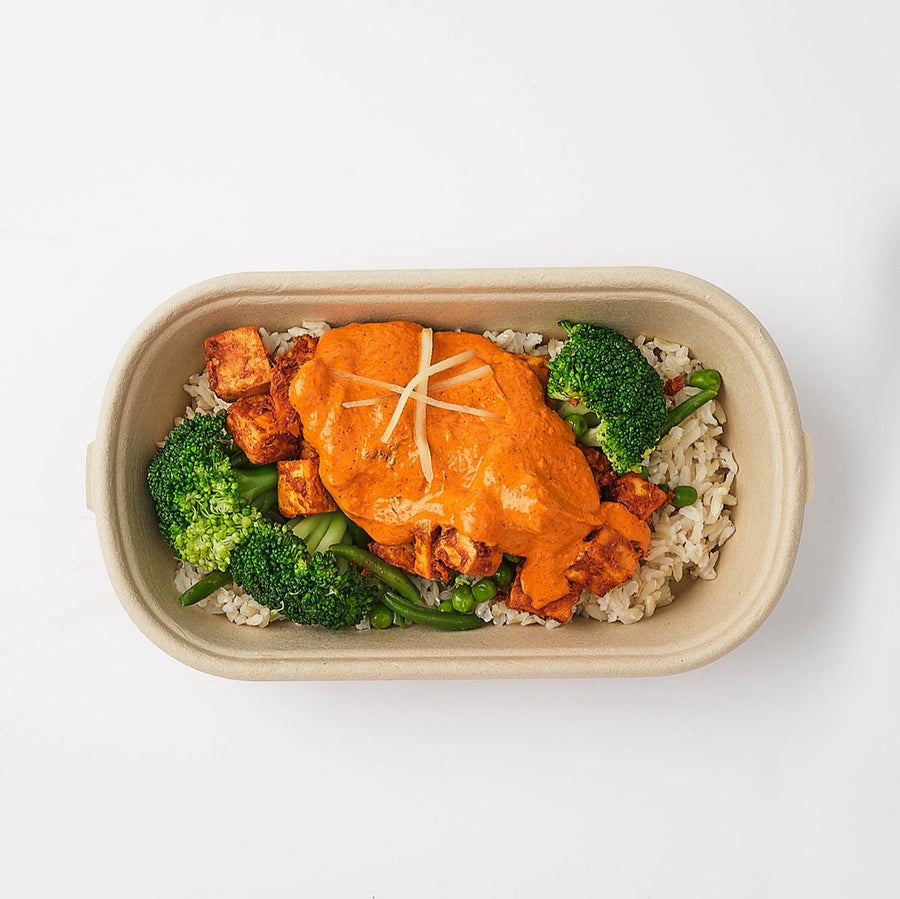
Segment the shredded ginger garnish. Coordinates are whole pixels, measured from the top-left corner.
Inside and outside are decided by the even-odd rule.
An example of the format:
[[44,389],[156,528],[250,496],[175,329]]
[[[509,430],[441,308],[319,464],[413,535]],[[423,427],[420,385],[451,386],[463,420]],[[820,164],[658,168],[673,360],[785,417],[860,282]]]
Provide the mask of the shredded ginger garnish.
[[381,438],[382,443],[388,442],[401,416],[407,402],[411,399],[415,402],[414,437],[423,474],[428,485],[432,482],[434,476],[431,455],[426,435],[425,420],[427,406],[488,418],[503,419],[500,415],[487,410],[442,401],[428,395],[428,390],[438,391],[461,385],[484,376],[492,371],[490,365],[484,365],[465,373],[446,379],[429,383],[430,377],[475,357],[475,351],[467,350],[432,365],[433,331],[427,328],[422,331],[419,369],[406,385],[399,385],[335,369],[329,370],[332,375],[339,378],[388,390],[388,394],[363,400],[350,401],[342,403],[342,408],[354,408],[376,404],[399,394],[396,407]]
[[[426,482],[430,485],[433,480],[433,469],[430,448],[427,441],[425,425],[426,405],[419,400],[427,395],[428,389],[428,378],[427,371],[431,363],[433,347],[433,331],[429,328],[423,328],[421,334],[420,362],[418,376],[421,379],[411,395],[417,401],[414,413],[414,438],[419,453],[420,463]],[[382,441],[386,442],[383,436]]]

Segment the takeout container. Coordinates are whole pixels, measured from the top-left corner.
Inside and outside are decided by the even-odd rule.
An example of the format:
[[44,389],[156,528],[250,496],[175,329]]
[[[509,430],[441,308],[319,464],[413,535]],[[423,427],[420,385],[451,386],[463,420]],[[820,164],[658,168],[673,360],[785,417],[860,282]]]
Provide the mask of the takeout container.
[[[202,671],[233,678],[255,680],[630,676],[671,674],[710,662],[737,646],[759,627],[780,597],[790,575],[813,482],[811,441],[804,433],[788,372],[769,334],[745,308],[719,288],[689,275],[657,268],[546,269],[235,274],[211,279],[183,290],[152,312],[124,345],[108,381],[94,441],[88,451],[88,506],[93,510],[110,579],[125,610],[144,633],[170,655]],[[251,324],[278,331],[306,320],[325,320],[336,326],[354,321],[412,320],[440,329],[513,329],[559,336],[558,321],[563,318],[604,323],[632,337],[640,333],[685,343],[705,365],[721,370],[724,386],[720,398],[727,410],[726,441],[737,461],[735,533],[722,550],[715,581],[685,579],[675,602],[633,625],[601,623],[581,617],[557,629],[511,625],[450,634],[420,626],[401,629],[335,632],[283,622],[263,628],[240,627],[197,608],[181,608],[173,581],[175,562],[159,534],[144,475],[150,457],[188,401],[181,384],[203,367],[202,339],[224,329]]]

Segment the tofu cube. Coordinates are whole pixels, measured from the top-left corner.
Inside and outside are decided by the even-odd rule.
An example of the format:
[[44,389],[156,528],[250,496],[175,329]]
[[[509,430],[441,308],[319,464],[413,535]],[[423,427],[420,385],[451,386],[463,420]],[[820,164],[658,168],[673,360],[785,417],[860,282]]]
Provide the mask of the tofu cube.
[[278,507],[281,514],[287,518],[333,511],[337,510],[337,505],[325,489],[318,472],[318,459],[301,458],[277,463],[278,477]]
[[449,568],[442,562],[435,558],[434,549],[434,541],[440,530],[439,527],[426,522],[421,522],[413,529],[414,563],[414,573],[424,578],[430,579],[449,580],[450,574]]
[[533,614],[544,619],[550,618],[564,624],[572,618],[574,605],[579,601],[581,590],[575,587],[564,597],[552,601],[539,608],[535,607],[532,598],[525,593],[521,586],[520,571],[518,571],[512,584],[506,601],[509,608]]
[[278,425],[272,404],[271,397],[266,394],[247,397],[238,400],[231,405],[227,413],[226,428],[236,443],[244,452],[252,464],[268,464],[280,460],[296,458],[301,453],[298,438]]
[[269,392],[272,397],[277,420],[285,429],[298,436],[301,432],[301,421],[290,401],[290,386],[299,369],[316,354],[317,339],[305,335],[298,338],[287,352],[275,359]]
[[634,515],[643,521],[649,521],[652,513],[668,501],[669,495],[658,487],[635,473],[629,472],[620,477],[608,487],[610,498],[623,505]]
[[410,573],[415,573],[415,551],[412,544],[390,545],[373,542],[368,547],[370,552],[397,568]]
[[269,387],[272,367],[256,327],[249,326],[222,332],[205,340],[204,345],[207,371],[210,387],[221,399],[231,402],[245,397],[267,393]]
[[613,527],[603,525],[594,532],[584,544],[584,548],[566,571],[566,577],[573,586],[579,589],[588,589],[601,596],[632,578],[636,572],[641,554],[630,540]]
[[436,578],[445,581],[449,580],[450,573],[446,565],[435,559],[433,553],[433,540],[439,528],[423,522],[416,526],[413,533],[414,544],[386,545],[374,542],[369,545],[370,551],[390,564],[407,572],[429,579]]
[[496,572],[502,561],[502,553],[499,548],[468,538],[452,527],[442,531],[434,542],[434,558],[449,568],[468,576],[488,577]]

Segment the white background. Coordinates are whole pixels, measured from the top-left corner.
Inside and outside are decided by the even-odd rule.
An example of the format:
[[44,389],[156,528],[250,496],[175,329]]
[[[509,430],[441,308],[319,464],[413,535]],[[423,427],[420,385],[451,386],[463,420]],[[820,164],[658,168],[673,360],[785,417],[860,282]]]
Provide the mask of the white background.
[[[0,271],[3,277],[2,612],[0,627],[0,888],[5,896],[148,896],[798,896],[890,895],[897,887],[900,647],[896,561],[896,341],[900,292],[900,150],[897,4],[889,2],[642,2],[169,3],[136,6],[109,2],[4,4],[0,37]],[[784,353],[816,451],[817,483],[792,581],[763,629],[726,658],[694,672],[658,680],[248,684],[201,675],[162,654],[129,622],[110,589],[83,494],[83,465],[107,375],[120,345],[152,307],[201,278],[237,270],[648,264],[683,269],[724,287],[762,320]]]

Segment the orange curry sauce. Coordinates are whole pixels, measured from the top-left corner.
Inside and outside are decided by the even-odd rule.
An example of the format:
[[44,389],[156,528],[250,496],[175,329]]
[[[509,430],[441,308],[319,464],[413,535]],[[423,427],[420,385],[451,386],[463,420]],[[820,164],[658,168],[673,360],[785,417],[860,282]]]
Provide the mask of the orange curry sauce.
[[411,542],[417,522],[453,527],[466,536],[527,558],[521,576],[523,588],[538,608],[570,592],[564,571],[572,564],[586,536],[606,520],[605,510],[586,460],[575,444],[572,428],[545,404],[542,387],[527,364],[479,335],[453,332],[434,333],[432,364],[471,349],[476,357],[430,378],[437,383],[488,363],[493,372],[470,382],[428,394],[434,398],[498,413],[500,420],[427,406],[426,431],[435,476],[430,486],[424,478],[414,437],[415,401],[409,400],[387,444],[380,439],[396,406],[397,394],[374,405],[346,409],[341,403],[385,395],[383,388],[359,384],[330,374],[337,369],[403,386],[418,373],[422,327],[409,321],[350,325],[330,330],[319,341],[315,357],[301,368],[291,386],[291,401],[302,420],[304,437],[320,454],[320,477],[342,510],[378,542],[393,545]]

